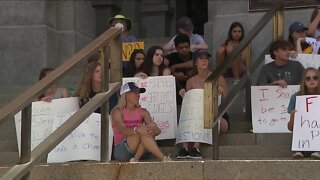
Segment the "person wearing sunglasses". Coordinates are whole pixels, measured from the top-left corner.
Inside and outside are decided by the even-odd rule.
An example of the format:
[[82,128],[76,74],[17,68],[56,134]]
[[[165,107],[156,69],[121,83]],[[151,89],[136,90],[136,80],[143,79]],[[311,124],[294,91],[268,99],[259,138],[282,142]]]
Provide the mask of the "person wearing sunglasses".
[[301,63],[297,61],[289,60],[291,45],[288,41],[284,40],[277,40],[271,44],[269,51],[271,58],[275,60],[274,61],[264,65],[261,70],[260,73],[257,83],[259,85],[277,85],[283,88],[287,87],[287,85],[299,85],[300,83],[300,79],[301,75],[304,70],[304,68],[301,64]]
[[[297,93],[293,94],[290,100],[288,108],[288,113],[290,113],[290,120],[288,123],[288,130],[293,131],[294,122],[294,118],[296,110],[295,108],[296,100],[296,96],[305,95],[320,95],[320,83],[319,76],[320,78],[320,73],[317,69],[313,68],[310,67],[305,70],[302,75],[300,89]],[[311,157],[315,159],[320,159],[320,153],[318,152],[296,152],[293,154],[293,158],[302,158],[311,154]]]

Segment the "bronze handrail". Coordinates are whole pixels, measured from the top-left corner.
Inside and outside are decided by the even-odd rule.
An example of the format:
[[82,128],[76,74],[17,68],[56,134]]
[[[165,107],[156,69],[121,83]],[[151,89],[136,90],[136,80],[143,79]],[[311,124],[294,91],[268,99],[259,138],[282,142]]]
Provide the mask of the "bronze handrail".
[[51,134],[34,149],[31,153],[31,161],[27,163],[21,164],[16,165],[13,167],[0,178],[4,180],[13,179],[19,179],[23,176],[30,171],[30,170],[35,164],[38,161],[51,151],[53,149],[63,140],[76,128],[94,111],[99,107],[106,101],[108,100],[110,96],[116,92],[120,88],[121,82],[119,82],[110,84],[110,89],[113,89],[105,93],[100,93],[95,96],[86,104],[78,111],[74,114],[63,124]]
[[[7,118],[13,115],[22,109],[22,120],[21,127],[23,131],[21,133],[21,151],[20,164],[16,165],[0,178],[3,179],[18,179],[22,177],[28,179],[30,176],[30,170],[40,158],[47,154],[78,126],[92,113],[99,107],[101,106],[102,111],[101,116],[101,161],[106,161],[106,157],[105,153],[108,153],[108,149],[106,145],[108,142],[108,122],[109,122],[107,114],[108,106],[108,100],[112,94],[119,90],[121,83],[122,72],[121,67],[121,30],[118,28],[111,28],[90,43],[77,53],[67,60],[54,71],[31,87],[0,110],[0,124],[8,120]],[[103,93],[98,94],[89,102],[73,115],[33,150],[30,152],[31,147],[30,143],[31,131],[31,102],[35,99],[70,71],[75,68],[77,64],[86,61],[87,58],[97,52],[97,49],[101,51],[103,55],[101,61],[103,77],[102,90]],[[109,60],[112,65],[109,69]],[[109,56],[105,56],[107,52]],[[114,83],[109,84],[109,81]]]
[[33,101],[50,87],[58,81],[78,64],[93,54],[96,50],[101,48],[122,31],[117,28],[111,28],[90,43],[81,50],[68,59],[61,65],[57,68],[51,73],[50,73],[44,78],[28,89],[9,103],[3,107],[0,111],[0,125],[8,120],[7,117],[14,115]]
[[[222,114],[225,113],[235,99],[240,93],[244,88],[249,89],[251,81],[251,77],[247,75],[243,76],[240,81],[235,88],[233,88],[231,92],[228,96],[220,106],[218,113],[217,92],[217,83],[218,79],[227,69],[231,64],[233,60],[240,55],[240,54],[273,17],[277,21],[273,24],[280,27],[274,28],[273,38],[283,38],[283,12],[282,14],[284,3],[285,2],[279,1],[270,9],[250,31],[247,35],[239,44],[225,59],[222,64],[215,69],[205,82],[204,89],[204,122],[205,128],[213,129],[212,133],[213,137],[213,149],[212,155],[213,159],[219,159],[219,141],[218,126],[217,126],[219,118],[221,118]],[[250,100],[250,98],[246,98],[246,101]],[[252,75],[252,72],[249,72],[250,76]],[[248,97],[251,95],[247,94],[246,96]],[[250,64],[246,66],[251,66],[251,62]],[[254,72],[257,68],[253,69]]]

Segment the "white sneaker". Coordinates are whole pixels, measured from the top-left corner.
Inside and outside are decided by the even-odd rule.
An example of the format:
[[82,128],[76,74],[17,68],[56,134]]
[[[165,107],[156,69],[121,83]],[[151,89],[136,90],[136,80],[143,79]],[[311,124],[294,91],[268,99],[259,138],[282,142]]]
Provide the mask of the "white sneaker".
[[318,152],[313,152],[311,155],[312,158],[315,159],[320,159],[320,153]]
[[164,159],[161,161],[164,162],[173,161],[170,154],[168,156],[164,156]]
[[131,158],[129,162],[139,162],[139,161],[136,157],[132,157],[134,158]]
[[293,158],[303,158],[305,156],[300,152],[296,152],[293,154]]

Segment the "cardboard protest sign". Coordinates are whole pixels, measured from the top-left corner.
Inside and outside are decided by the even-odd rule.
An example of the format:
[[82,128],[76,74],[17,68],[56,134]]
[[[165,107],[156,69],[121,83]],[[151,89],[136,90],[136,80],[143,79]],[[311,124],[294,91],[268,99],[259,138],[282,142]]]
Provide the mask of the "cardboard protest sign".
[[320,110],[319,112],[320,106],[320,95],[308,95],[306,96],[297,96],[296,101],[296,112],[294,118],[294,124],[292,144],[292,151],[320,151]]
[[290,101],[291,96],[299,90],[300,85],[290,85],[286,88],[282,88],[278,86],[251,86],[251,97],[252,111],[252,115],[253,133],[272,133],[289,132],[287,125],[289,121],[290,115],[287,111],[288,105]]
[[182,104],[179,122],[178,130],[176,138],[176,144],[184,142],[199,142],[208,144],[212,144],[212,129],[204,129],[204,90],[202,89],[192,89],[187,92],[184,96]]
[[[318,69],[320,66],[320,55],[316,54],[298,54],[298,56],[294,59],[289,59],[299,61],[303,66],[305,68],[312,67]],[[265,55],[265,64],[269,63],[273,61],[275,60],[271,59],[270,55]]]
[[172,76],[157,76],[153,77],[149,77],[145,79],[137,78],[139,77],[133,78],[123,78],[123,83],[130,82],[134,82],[140,87],[145,87],[147,92],[140,94],[140,103],[141,107],[146,108],[149,112],[153,119],[161,130],[161,135],[156,136],[156,140],[165,139],[174,139],[177,125],[177,116],[176,95],[175,78]]
[[130,42],[126,43],[122,43],[122,60],[125,61],[129,61],[131,55],[135,48],[136,49],[144,49],[144,42]]

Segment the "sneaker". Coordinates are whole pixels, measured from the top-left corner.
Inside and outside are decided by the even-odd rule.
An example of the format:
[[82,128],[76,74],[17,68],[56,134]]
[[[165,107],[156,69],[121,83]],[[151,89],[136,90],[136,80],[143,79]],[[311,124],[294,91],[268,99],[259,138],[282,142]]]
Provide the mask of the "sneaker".
[[131,158],[129,162],[139,162],[138,158],[134,157],[132,158]]
[[293,154],[293,158],[298,158],[296,159],[300,158],[303,158],[305,156],[300,152],[296,152]]
[[190,158],[195,159],[202,159],[202,157],[200,152],[201,151],[196,148],[191,148],[189,152],[190,154]]
[[172,159],[170,153],[168,156],[164,156],[164,159],[161,161],[164,162],[172,161]]
[[313,152],[311,155],[312,158],[315,159],[320,159],[320,152]]
[[178,159],[183,159],[190,158],[190,155],[187,149],[186,148],[182,148],[179,152],[177,156],[175,157]]

